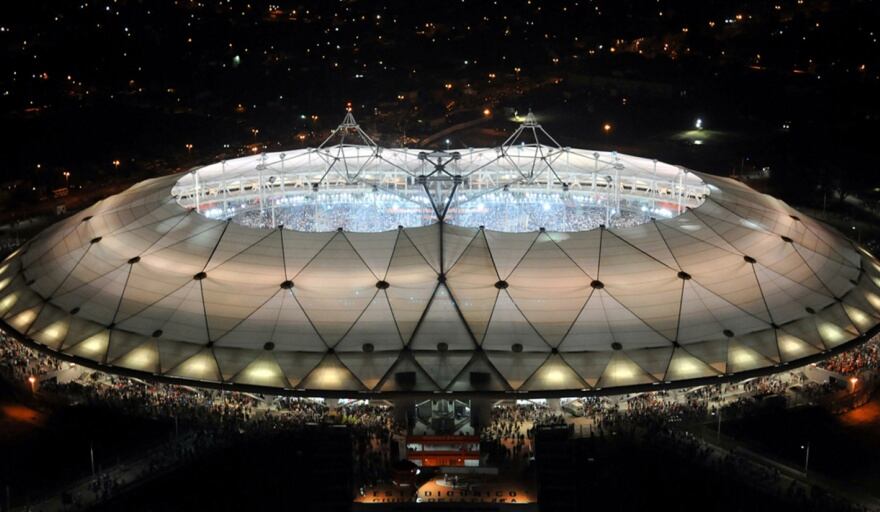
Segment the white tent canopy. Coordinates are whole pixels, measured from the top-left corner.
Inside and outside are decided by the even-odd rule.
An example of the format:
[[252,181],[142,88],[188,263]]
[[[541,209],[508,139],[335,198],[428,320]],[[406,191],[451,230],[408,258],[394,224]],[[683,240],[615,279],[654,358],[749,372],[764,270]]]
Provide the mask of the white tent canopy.
[[[0,312],[6,329],[54,351],[81,358],[108,370],[121,369],[197,382],[223,383],[344,395],[368,392],[530,392],[534,395],[684,381],[772,367],[818,354],[863,336],[880,324],[880,266],[872,256],[824,225],[736,181],[688,171],[689,201],[700,200],[681,214],[626,227],[601,227],[586,231],[505,232],[435,220],[424,225],[364,233],[342,230],[323,232],[246,226],[201,214],[194,205],[204,183],[215,183],[220,171],[252,178],[261,158],[249,157],[187,173],[144,181],[50,227],[0,264]],[[366,154],[389,153],[369,146],[342,149]],[[499,155],[501,150],[479,149],[474,154]],[[568,149],[572,155],[594,155],[592,151]],[[620,156],[625,162],[653,161]],[[339,154],[334,145],[319,150]],[[214,188],[211,201],[224,196]]]

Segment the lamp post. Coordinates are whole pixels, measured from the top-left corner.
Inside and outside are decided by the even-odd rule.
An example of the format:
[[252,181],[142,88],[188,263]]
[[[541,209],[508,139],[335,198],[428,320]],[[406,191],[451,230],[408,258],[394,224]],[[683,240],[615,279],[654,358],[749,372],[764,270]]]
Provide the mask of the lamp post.
[[35,394],[35,389],[36,379],[34,375],[28,377],[28,381],[30,385],[32,393],[33,394]]
[[67,188],[69,189],[69,182],[70,172],[65,170],[63,173],[62,173],[65,179],[66,187]]
[[805,449],[804,475],[806,476],[808,474],[808,470],[810,454],[810,444],[808,441],[805,445],[801,445],[801,449]]

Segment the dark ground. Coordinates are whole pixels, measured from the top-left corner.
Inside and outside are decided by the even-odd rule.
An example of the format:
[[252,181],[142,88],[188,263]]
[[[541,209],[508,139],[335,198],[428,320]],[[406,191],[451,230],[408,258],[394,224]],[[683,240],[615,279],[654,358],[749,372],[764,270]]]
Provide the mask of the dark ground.
[[173,422],[166,420],[159,421],[130,416],[110,407],[91,407],[34,401],[0,378],[0,480],[4,499],[7,485],[13,503],[23,505],[33,498],[54,490],[60,484],[88,476],[91,472],[90,447],[94,447],[96,470],[115,464],[167,439],[173,433]]
[[778,412],[725,423],[723,432],[753,450],[781,461],[793,467],[802,468],[805,461],[805,449],[801,447],[810,444],[809,471],[853,484],[880,499],[880,396],[876,395],[864,406],[839,416],[833,415],[820,408],[809,408]]

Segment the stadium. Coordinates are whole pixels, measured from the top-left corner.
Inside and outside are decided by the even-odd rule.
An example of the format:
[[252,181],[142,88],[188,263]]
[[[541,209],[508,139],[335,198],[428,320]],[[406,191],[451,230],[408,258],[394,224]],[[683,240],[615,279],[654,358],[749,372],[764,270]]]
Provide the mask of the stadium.
[[0,265],[0,324],[7,334],[59,358],[111,373],[198,386],[299,396],[364,398],[445,394],[513,398],[615,394],[735,380],[807,364],[861,343],[877,333],[880,322],[880,264],[865,250],[827,226],[737,181],[633,156],[560,146],[530,115],[500,147],[445,151],[379,147],[349,115],[320,147],[247,156],[141,182],[55,224],[17,250]]

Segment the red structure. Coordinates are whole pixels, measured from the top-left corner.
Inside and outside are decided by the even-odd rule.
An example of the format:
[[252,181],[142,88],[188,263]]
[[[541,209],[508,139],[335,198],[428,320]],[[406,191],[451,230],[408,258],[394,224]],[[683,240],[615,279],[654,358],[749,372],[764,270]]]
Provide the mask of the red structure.
[[407,459],[422,467],[453,466],[478,466],[480,457],[480,441],[479,436],[408,436],[407,441]]

